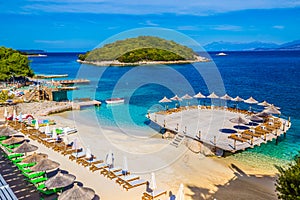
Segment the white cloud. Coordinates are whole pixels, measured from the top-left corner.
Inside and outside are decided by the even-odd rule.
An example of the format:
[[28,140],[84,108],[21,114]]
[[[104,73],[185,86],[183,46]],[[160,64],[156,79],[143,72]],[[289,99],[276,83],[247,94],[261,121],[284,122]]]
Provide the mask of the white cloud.
[[55,12],[88,13],[104,13],[127,14],[149,14],[172,13],[180,14],[203,15],[207,15],[226,12],[250,9],[261,9],[284,8],[290,8],[300,6],[300,0],[253,0],[249,1],[233,0],[229,0],[223,3],[218,0],[201,1],[199,0],[189,0],[188,2],[180,0],[163,0],[165,1],[157,0],[115,0],[73,0],[27,0],[18,5],[21,9],[20,11],[33,12]]
[[214,30],[225,31],[241,31],[242,29],[242,27],[241,26],[229,25],[215,25],[217,26],[212,26],[213,31]]
[[145,21],[147,22],[141,23],[140,24],[140,25],[149,26],[159,26],[159,24],[155,23],[150,20]]
[[284,29],[285,27],[281,25],[275,25],[271,28],[278,29]]
[[62,40],[34,40],[35,43],[52,44],[61,44],[65,42]]

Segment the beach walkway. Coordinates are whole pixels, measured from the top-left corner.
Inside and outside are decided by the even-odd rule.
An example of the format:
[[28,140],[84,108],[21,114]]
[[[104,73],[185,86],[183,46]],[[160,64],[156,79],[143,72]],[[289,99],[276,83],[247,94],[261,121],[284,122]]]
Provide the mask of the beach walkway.
[[[261,135],[257,137],[250,136],[250,137],[242,136],[244,137],[233,136],[241,134],[248,129],[255,129],[259,124],[255,126],[233,123],[229,120],[237,117],[248,118],[251,116],[243,112],[234,112],[228,110],[217,108],[219,109],[199,109],[195,107],[184,108],[184,109],[172,112],[170,111],[153,113],[149,114],[150,120],[162,127],[175,133],[183,135],[186,137],[192,138],[210,146],[221,149],[225,151],[234,152],[247,149],[275,139],[281,135],[285,134],[288,129],[289,129],[287,120],[279,118],[281,125],[278,129],[275,129],[268,134]],[[284,123],[286,127],[282,127]]]

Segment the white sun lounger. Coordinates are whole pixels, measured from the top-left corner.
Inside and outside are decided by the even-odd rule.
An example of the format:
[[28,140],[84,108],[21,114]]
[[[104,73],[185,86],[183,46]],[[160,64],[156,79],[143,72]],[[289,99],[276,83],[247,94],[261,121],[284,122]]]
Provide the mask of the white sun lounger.
[[116,181],[116,183],[120,184],[121,185],[125,183],[126,182],[128,182],[136,180],[140,178],[139,176],[135,175],[127,175],[125,176],[119,176]]
[[125,182],[124,186],[123,184],[123,188],[127,190],[127,191],[132,188],[140,186],[148,183],[149,182],[143,179],[138,179],[133,181],[127,182]]

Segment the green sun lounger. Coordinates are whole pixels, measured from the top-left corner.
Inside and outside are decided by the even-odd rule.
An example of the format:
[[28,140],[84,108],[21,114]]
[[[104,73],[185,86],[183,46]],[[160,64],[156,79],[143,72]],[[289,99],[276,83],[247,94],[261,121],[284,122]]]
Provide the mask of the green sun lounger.
[[29,179],[32,179],[43,176],[45,173],[46,172],[43,171],[39,172],[35,172],[29,173],[23,172],[22,174]]
[[24,156],[24,154],[22,153],[15,153],[13,154],[7,155],[7,158],[10,160],[16,158],[18,158]]
[[40,178],[29,179],[28,181],[33,184],[37,184],[45,181],[48,179],[45,177],[38,177]]

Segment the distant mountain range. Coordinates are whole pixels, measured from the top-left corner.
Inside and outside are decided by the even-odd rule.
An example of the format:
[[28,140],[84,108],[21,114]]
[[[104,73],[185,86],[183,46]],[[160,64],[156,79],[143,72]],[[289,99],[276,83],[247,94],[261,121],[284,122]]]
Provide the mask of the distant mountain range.
[[282,44],[270,43],[263,42],[257,41],[247,43],[243,43],[225,42],[224,41],[214,42],[208,44],[203,47],[207,51],[252,51],[250,50],[257,51],[299,51],[300,49],[300,40],[296,40],[294,41]]

